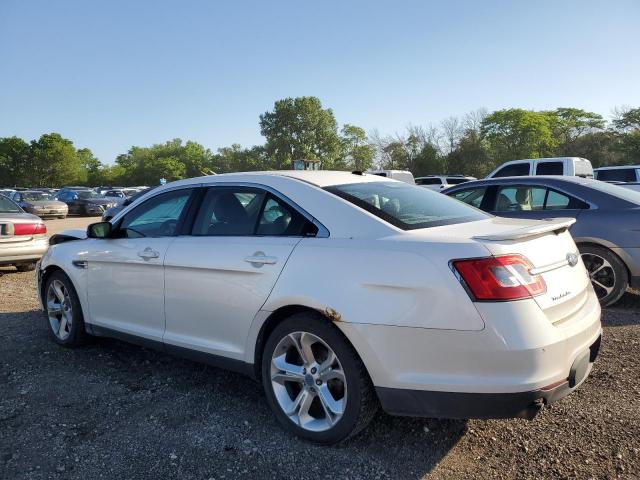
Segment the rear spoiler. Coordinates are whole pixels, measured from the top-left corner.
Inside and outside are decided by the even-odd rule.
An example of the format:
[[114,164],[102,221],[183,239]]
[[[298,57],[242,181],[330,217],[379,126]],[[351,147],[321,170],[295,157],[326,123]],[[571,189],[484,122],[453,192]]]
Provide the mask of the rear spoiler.
[[556,218],[542,221],[536,221],[536,224],[505,231],[500,233],[474,236],[474,240],[495,241],[516,240],[532,237],[539,236],[549,232],[560,233],[566,230],[577,221],[573,218]]

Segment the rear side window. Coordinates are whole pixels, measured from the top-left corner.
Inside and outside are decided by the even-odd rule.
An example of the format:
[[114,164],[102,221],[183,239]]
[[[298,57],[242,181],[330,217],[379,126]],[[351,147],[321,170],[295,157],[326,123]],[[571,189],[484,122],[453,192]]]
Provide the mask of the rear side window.
[[480,208],[486,192],[487,188],[479,188],[477,189],[463,190],[451,194],[450,196],[465,203],[473,206],[477,208]]
[[602,181],[612,181],[631,182],[635,182],[637,181],[635,168],[629,168],[627,169],[618,169],[600,170],[595,172],[595,178]]
[[207,190],[194,223],[192,234],[200,236],[314,236],[317,232],[317,228],[306,218],[294,208],[271,194],[259,189],[247,187],[214,187]]
[[399,182],[367,182],[332,186],[325,189],[397,227],[406,230],[418,229],[481,220],[490,216],[440,193],[426,189]]
[[530,171],[530,167],[529,163],[519,163],[505,166],[498,170],[492,177],[500,177],[521,176],[525,176],[529,175]]
[[564,172],[563,163],[558,161],[553,161],[551,162],[541,162],[537,164],[536,169],[536,175],[563,175]]

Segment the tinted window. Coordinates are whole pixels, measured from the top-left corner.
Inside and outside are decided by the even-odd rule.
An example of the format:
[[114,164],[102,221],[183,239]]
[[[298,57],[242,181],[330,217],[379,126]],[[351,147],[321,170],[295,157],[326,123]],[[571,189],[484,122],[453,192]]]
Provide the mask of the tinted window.
[[151,198],[147,200],[124,216],[120,228],[122,235],[128,238],[174,236],[177,232],[177,227],[180,219],[192,190],[190,188],[181,190],[164,193]]
[[47,193],[43,192],[35,191],[31,192],[23,192],[21,196],[23,202],[24,201],[42,201],[51,200],[52,197]]
[[317,228],[296,210],[279,199],[269,195],[262,210],[256,232],[259,235],[292,236],[315,235],[317,232]]
[[475,189],[459,191],[451,194],[450,196],[475,207],[480,208],[483,199],[486,192],[486,188],[478,188],[480,189]]
[[418,185],[439,185],[443,182],[438,178],[419,178],[414,181]]
[[564,171],[563,167],[563,163],[558,161],[554,161],[552,162],[541,162],[537,164],[536,169],[536,175],[563,175]]
[[214,187],[207,191],[195,220],[193,231],[193,235],[228,236],[243,236],[254,235],[277,236],[291,236],[314,235],[317,231],[316,227],[291,206],[270,194],[258,189],[242,187]]
[[595,172],[595,178],[602,181],[612,181],[631,182],[635,182],[637,181],[635,168],[630,168],[628,169],[618,169],[600,170]]
[[517,164],[508,165],[499,169],[493,177],[500,177],[521,176],[525,176],[529,175],[530,171],[530,167],[529,163],[519,163]]
[[447,183],[452,185],[461,184],[469,181],[469,179],[457,177],[448,177],[447,179]]
[[256,189],[241,187],[217,187],[208,189],[197,215],[192,232],[195,235],[218,235],[237,236],[252,235],[265,197],[265,193]]
[[521,186],[516,186],[512,187],[502,187],[498,192],[495,211],[501,212],[514,211],[530,211],[541,210],[544,208],[544,204],[546,193],[546,189],[541,187]]
[[484,219],[487,215],[437,192],[400,182],[367,182],[326,187],[327,191],[339,196],[395,226],[407,230],[467,222]]

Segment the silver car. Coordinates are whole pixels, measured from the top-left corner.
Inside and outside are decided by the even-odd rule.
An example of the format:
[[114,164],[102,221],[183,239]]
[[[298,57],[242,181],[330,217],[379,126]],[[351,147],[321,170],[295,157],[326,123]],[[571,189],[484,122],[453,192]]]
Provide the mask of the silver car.
[[495,215],[503,217],[538,219],[569,217],[575,218],[576,222],[570,230],[579,249],[595,290],[603,306],[610,305],[619,300],[628,287],[640,288],[640,231],[637,226],[640,222],[640,192],[596,180],[571,176],[521,176],[489,179],[466,183],[447,189],[443,193]]
[[41,218],[25,212],[19,205],[7,198],[0,195],[0,266],[14,265],[20,271],[27,271],[34,270],[37,262],[46,251],[48,247],[48,239],[46,235],[46,227]]
[[17,191],[10,195],[11,199],[27,212],[38,216],[42,218],[47,217],[55,217],[65,219],[68,213],[68,205],[55,199],[52,195],[46,192],[34,190],[27,191]]

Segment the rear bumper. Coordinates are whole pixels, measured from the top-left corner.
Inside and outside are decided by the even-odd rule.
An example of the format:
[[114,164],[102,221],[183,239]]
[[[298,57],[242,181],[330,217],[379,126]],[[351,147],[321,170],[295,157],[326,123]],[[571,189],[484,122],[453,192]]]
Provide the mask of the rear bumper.
[[477,393],[410,390],[380,387],[375,388],[383,409],[389,414],[404,416],[414,416],[434,418],[467,419],[534,418],[543,405],[552,403],[565,397],[575,390],[588,376],[599,351],[601,338],[601,336],[575,359],[565,380],[546,388],[523,392],[501,393]]
[[30,262],[39,260],[47,250],[48,246],[48,239],[46,238],[32,239],[31,241],[13,245],[9,244],[0,244],[0,265],[10,265]]

